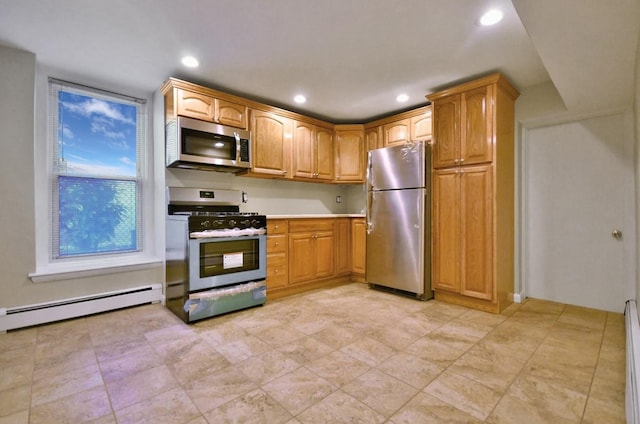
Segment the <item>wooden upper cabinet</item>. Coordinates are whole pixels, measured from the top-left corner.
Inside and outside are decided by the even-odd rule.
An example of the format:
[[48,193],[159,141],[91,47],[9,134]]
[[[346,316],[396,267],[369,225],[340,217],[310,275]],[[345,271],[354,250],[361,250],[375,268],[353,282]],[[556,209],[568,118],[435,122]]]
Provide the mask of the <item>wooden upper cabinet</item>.
[[385,147],[404,144],[411,140],[411,119],[402,119],[402,120],[396,121],[383,125],[384,148]]
[[215,98],[205,95],[182,89],[177,89],[177,111],[178,115],[214,122],[215,114]]
[[453,95],[438,100],[433,103],[433,109],[436,119],[433,123],[433,168],[440,168],[454,166],[458,164],[460,156],[460,109],[461,95]]
[[185,116],[197,119],[213,122],[245,129],[247,128],[247,107],[243,105],[192,91],[183,89],[176,89],[177,95],[177,111],[178,115]]
[[373,150],[384,147],[383,146],[382,126],[376,126],[375,127],[367,128],[365,131],[365,144],[367,152]]
[[363,129],[341,129],[338,125],[335,132],[336,136],[335,149],[335,182],[342,183],[360,183],[364,181],[364,166],[365,158],[363,136]]
[[476,88],[462,93],[441,98],[434,101],[434,114],[436,118],[433,127],[434,168],[489,163],[493,160],[493,130],[492,126],[493,110],[493,86],[488,85]]
[[431,109],[430,109],[421,114],[410,118],[411,132],[411,140],[415,141],[420,140],[422,141],[431,140],[432,132],[432,116]]
[[334,136],[333,131],[325,128],[317,127],[315,133],[315,152],[314,152],[316,171],[316,178],[327,181],[332,181],[334,177]]
[[333,177],[333,131],[304,122],[294,121],[293,144],[293,177],[324,180],[331,181]]
[[291,142],[293,127],[293,123],[291,119],[267,112],[256,110],[251,110],[251,117],[252,163],[251,175],[260,175],[268,177],[272,177],[291,178]]
[[467,165],[472,164],[487,163],[492,161],[493,143],[493,135],[492,120],[493,116],[492,105],[492,100],[493,86],[483,86],[466,92],[461,95],[461,130],[460,163]]
[[248,121],[247,114],[248,116],[248,108],[243,105],[225,100],[220,99],[216,99],[216,122],[225,125],[246,129]]

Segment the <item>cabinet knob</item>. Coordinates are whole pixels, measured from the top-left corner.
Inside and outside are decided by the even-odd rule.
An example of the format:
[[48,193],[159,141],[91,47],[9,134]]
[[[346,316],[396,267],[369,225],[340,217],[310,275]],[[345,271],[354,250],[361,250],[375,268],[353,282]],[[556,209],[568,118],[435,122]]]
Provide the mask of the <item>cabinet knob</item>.
[[459,159],[454,159],[454,163],[457,164],[459,163]]
[[464,161],[464,158],[463,158],[461,159],[460,160],[461,165]]
[[279,246],[279,242],[275,242],[275,246],[278,247]]

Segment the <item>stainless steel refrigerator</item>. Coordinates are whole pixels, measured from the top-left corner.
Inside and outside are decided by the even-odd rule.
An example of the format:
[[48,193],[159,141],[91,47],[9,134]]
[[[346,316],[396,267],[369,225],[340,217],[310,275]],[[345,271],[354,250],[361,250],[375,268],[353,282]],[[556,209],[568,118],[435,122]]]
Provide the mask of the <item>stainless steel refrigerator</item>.
[[413,295],[424,300],[432,298],[430,258],[431,254],[430,223],[430,189],[431,149],[425,142],[416,142],[404,145],[373,150],[368,153],[367,184],[367,193],[366,280],[370,285],[399,290],[403,294]]

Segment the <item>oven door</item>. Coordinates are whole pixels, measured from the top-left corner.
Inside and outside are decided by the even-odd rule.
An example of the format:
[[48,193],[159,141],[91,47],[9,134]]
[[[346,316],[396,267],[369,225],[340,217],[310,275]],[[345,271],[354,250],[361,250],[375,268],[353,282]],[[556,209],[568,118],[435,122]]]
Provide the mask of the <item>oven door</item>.
[[266,279],[266,234],[251,236],[225,237],[198,238],[189,239],[189,292],[240,283]]

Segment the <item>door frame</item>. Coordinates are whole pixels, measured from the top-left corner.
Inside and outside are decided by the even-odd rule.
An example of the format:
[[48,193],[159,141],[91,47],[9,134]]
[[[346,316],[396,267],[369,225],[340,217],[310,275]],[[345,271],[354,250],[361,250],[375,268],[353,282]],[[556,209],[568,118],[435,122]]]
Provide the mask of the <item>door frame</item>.
[[[529,211],[528,204],[529,196],[525,179],[528,175],[527,163],[529,140],[529,131],[543,127],[560,125],[579,122],[585,120],[622,114],[624,123],[624,151],[625,175],[623,223],[625,234],[623,241],[623,281],[626,299],[635,298],[636,294],[635,285],[637,264],[636,263],[636,223],[635,158],[633,110],[629,108],[619,108],[595,113],[565,114],[548,118],[535,119],[518,122],[520,136],[516,144],[516,198],[515,207],[516,225],[514,237],[515,241],[515,272],[516,280],[514,288],[514,302],[521,303],[527,296],[529,283],[526,279],[529,268],[528,258],[529,236],[527,229],[528,215]],[[620,312],[625,308],[621,301]]]

